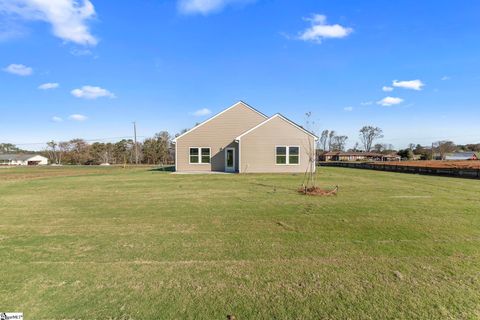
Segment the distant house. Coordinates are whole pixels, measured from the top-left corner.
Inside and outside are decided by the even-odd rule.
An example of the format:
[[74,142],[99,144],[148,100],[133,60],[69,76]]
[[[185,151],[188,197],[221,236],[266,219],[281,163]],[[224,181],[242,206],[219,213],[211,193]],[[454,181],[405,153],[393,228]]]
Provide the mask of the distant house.
[[302,173],[309,169],[315,170],[314,157],[316,136],[299,125],[279,114],[269,117],[243,102],[238,102],[230,107],[174,139],[175,147],[175,167],[178,172],[198,171],[205,172],[215,171],[221,172],[256,173],[262,172],[269,173]]
[[32,154],[0,154],[0,165],[7,166],[26,166],[47,165],[48,163],[48,159],[40,155]]
[[393,154],[385,155],[385,154],[370,152],[348,152],[332,151],[327,152],[321,152],[317,154],[317,161],[399,161],[400,159],[399,155]]
[[457,152],[459,153],[455,153],[446,156],[445,160],[479,160],[479,159],[478,155],[474,152]]

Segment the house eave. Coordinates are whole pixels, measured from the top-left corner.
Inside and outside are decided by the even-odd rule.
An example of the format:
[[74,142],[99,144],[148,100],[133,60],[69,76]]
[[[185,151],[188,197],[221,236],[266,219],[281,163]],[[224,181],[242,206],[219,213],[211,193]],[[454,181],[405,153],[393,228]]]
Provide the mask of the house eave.
[[308,135],[312,136],[316,142],[319,138],[314,134],[301,126],[290,120],[284,116],[279,113],[276,114],[272,116],[273,117],[268,118],[259,124],[252,128],[251,128],[235,138],[235,141],[240,141],[241,137],[246,135],[250,133],[260,127],[272,120],[276,118],[280,118],[282,119],[291,125],[302,131]]

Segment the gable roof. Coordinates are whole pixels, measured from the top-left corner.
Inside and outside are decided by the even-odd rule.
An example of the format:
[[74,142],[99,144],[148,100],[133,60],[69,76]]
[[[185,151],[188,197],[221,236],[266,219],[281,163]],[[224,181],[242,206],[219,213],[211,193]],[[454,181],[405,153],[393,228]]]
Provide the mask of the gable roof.
[[246,135],[260,127],[272,120],[276,118],[280,118],[282,119],[291,125],[311,136],[316,140],[319,138],[314,134],[301,126],[290,120],[279,113],[278,113],[262,122],[256,126],[248,130],[237,137],[236,136],[235,140],[239,140],[242,136]]
[[13,160],[18,161],[25,161],[33,157],[38,156],[40,156],[37,154],[0,154],[0,160],[4,160],[13,161]]
[[199,124],[187,131],[172,140],[175,143],[178,139],[191,132],[209,122],[224,113],[231,109],[232,109],[237,106],[242,105],[257,113],[266,119],[268,118],[266,115],[257,110],[246,103],[242,101],[240,101],[222,111],[218,113],[210,118]]

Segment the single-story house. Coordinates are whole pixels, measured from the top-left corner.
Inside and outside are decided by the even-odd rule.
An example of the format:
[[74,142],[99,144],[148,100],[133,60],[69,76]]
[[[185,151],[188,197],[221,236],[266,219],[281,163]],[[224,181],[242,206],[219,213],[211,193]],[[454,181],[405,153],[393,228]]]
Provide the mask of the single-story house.
[[479,159],[478,155],[474,152],[459,152],[449,155],[445,156],[445,160],[479,160]]
[[43,156],[35,154],[0,154],[0,165],[9,166],[24,166],[31,165],[29,166],[38,165],[48,165],[48,159]]
[[393,154],[384,154],[372,152],[351,152],[331,151],[326,152],[319,152],[317,155],[317,161],[378,161],[400,161],[400,156]]
[[175,167],[177,172],[208,172],[212,171],[223,172],[254,173],[303,173],[310,169],[315,171],[315,142],[318,138],[312,133],[280,114],[269,117],[245,103],[240,101],[174,139],[175,149]]

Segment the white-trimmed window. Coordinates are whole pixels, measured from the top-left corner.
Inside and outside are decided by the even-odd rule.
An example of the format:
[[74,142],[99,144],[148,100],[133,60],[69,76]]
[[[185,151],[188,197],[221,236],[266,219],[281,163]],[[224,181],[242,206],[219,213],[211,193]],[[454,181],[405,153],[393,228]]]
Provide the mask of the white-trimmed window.
[[299,164],[299,160],[300,150],[299,146],[276,146],[275,148],[276,154],[275,152],[276,164],[279,165],[297,165]]
[[288,163],[291,164],[299,164],[299,152],[300,150],[298,146],[292,146],[288,147]]
[[211,149],[208,147],[190,147],[189,150],[189,163],[192,164],[208,164],[210,163],[211,153]]

